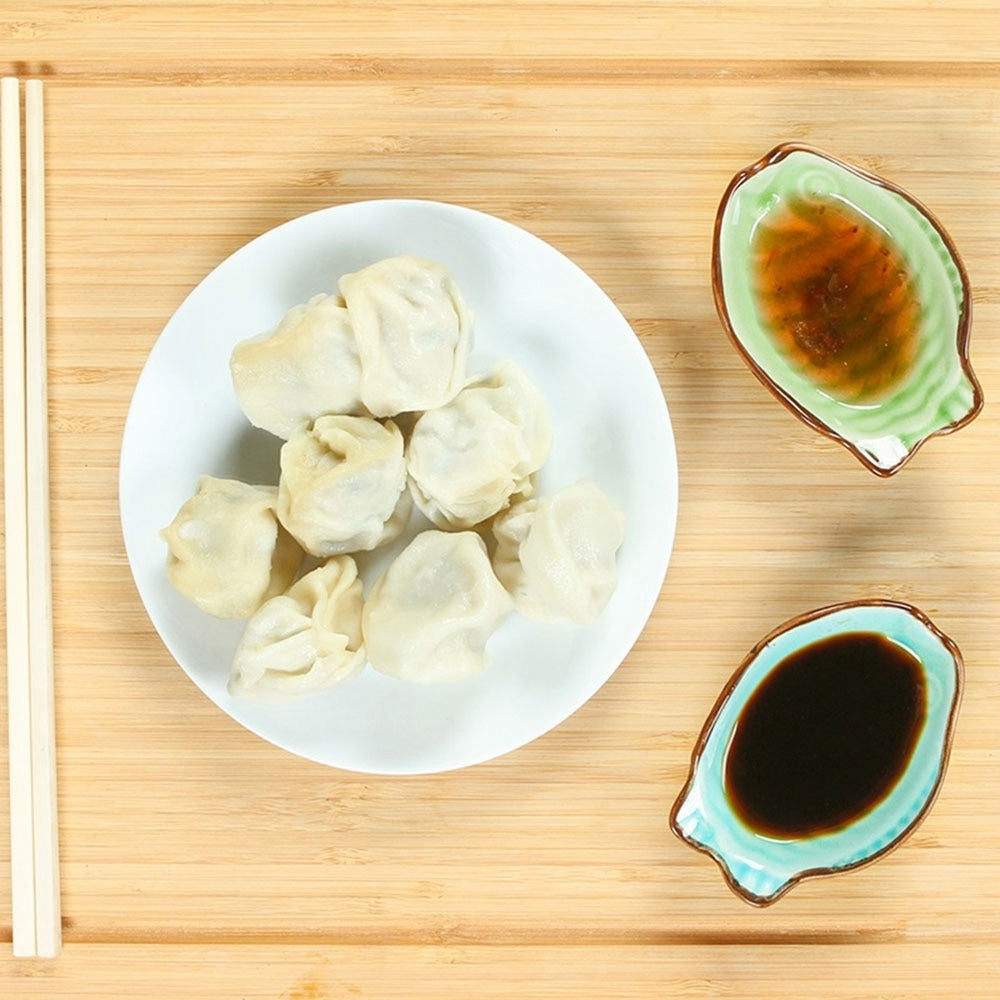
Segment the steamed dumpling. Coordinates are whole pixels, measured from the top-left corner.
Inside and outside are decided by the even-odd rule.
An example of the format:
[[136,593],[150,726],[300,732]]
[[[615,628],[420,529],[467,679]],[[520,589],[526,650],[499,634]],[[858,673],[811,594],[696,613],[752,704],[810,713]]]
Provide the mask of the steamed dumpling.
[[506,506],[513,495],[528,495],[533,489],[530,476],[543,465],[551,449],[552,435],[544,402],[538,391],[515,364],[505,361],[491,374],[474,379],[446,405],[423,414],[415,424],[407,450],[407,463],[411,492],[419,508],[436,525],[443,528],[469,528],[484,521]]
[[406,681],[421,683],[453,681],[483,672],[487,666],[486,642],[511,611],[512,601],[493,573],[483,540],[473,532],[452,533],[430,530],[418,534],[373,585],[363,611],[363,631],[368,659],[376,670]]
[[339,296],[319,294],[303,305],[294,306],[273,331],[241,342],[233,350],[230,361],[231,376],[238,402],[252,424],[285,439],[317,417],[329,413],[358,414],[364,411],[360,398],[360,361],[348,313]]
[[400,534],[411,512],[406,487],[403,435],[392,421],[382,423],[370,417],[326,415],[294,434],[281,448],[277,509],[280,521],[308,552],[319,557],[370,550]]
[[361,363],[361,400],[374,416],[383,417],[442,406],[457,394],[464,383],[471,342],[472,318],[449,271],[443,265],[407,255],[380,260],[360,271],[342,276],[339,283],[353,326]]
[[275,487],[250,485],[234,480],[203,476],[199,481],[197,492],[181,507],[173,521],[160,533],[168,546],[167,575],[174,587],[205,612],[221,618],[247,618],[268,599],[284,591],[294,578],[303,557],[302,551],[278,520],[276,509],[278,491]]
[[251,618],[235,653],[229,681],[229,693],[264,698],[289,698],[311,694],[353,677],[363,668],[365,661],[361,627],[363,601],[362,586],[354,560],[348,556],[338,556],[302,577],[285,594],[270,598]]
[[624,539],[625,517],[592,481],[583,480],[552,495],[515,504],[494,520],[493,531],[497,541],[494,564],[497,576],[514,598],[515,607],[526,616],[545,622],[587,623],[596,619],[605,608],[617,584],[616,554]]

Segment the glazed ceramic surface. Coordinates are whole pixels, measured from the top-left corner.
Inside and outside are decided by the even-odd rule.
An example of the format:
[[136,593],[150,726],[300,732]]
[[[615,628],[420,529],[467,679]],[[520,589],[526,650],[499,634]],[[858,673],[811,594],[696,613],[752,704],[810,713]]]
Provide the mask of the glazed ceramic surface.
[[[731,338],[759,379],[802,420],[848,447],[872,472],[884,477],[898,471],[927,438],[955,430],[971,421],[982,407],[982,394],[967,357],[971,307],[968,279],[951,239],[925,208],[896,186],[807,147],[783,144],[732,180],[717,214],[713,262],[713,282],[718,312]],[[802,211],[802,206],[847,213],[881,243],[881,252],[858,268],[857,251],[846,253],[842,274],[874,284],[879,263],[893,258],[887,277],[906,272],[905,288],[883,286],[876,314],[906,307],[911,312],[893,319],[913,335],[908,357],[875,363],[905,367],[884,392],[868,395],[839,391],[782,348],[771,320],[765,315],[760,290],[761,253],[755,243],[783,213]],[[872,320],[866,334],[881,339],[885,331]],[[865,292],[854,318],[860,323],[866,319]],[[816,273],[824,288],[830,268]],[[909,301],[902,306],[896,301],[903,295]],[[815,308],[828,309],[826,301]]]
[[[671,827],[680,838],[714,858],[734,892],[754,905],[770,905],[803,878],[841,872],[875,860],[895,846],[916,826],[935,798],[944,773],[962,687],[963,669],[961,656],[955,644],[916,609],[902,603],[879,601],[837,605],[812,612],[778,628],[753,648],[721,696],[703,730],[693,756],[690,777],[671,814]],[[741,822],[728,799],[725,784],[726,759],[740,712],[771,671],[793,653],[832,636],[855,632],[873,632],[884,636],[913,655],[923,667],[926,697],[926,717],[905,770],[889,794],[866,813],[845,826],[829,833],[797,839],[783,839],[762,835]]]

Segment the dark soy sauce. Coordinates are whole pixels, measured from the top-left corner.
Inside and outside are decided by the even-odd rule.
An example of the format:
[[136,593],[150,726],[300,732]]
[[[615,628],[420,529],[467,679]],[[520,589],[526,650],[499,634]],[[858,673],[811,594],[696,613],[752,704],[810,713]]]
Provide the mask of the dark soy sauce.
[[759,833],[782,839],[798,839],[838,830],[869,811],[886,797],[904,772],[920,734],[926,714],[926,688],[920,660],[880,634],[857,632],[832,636],[794,652],[774,667],[747,701],[738,718],[725,761],[725,789],[732,808],[745,825]]
[[767,331],[788,362],[841,402],[872,402],[892,390],[911,369],[917,348],[921,308],[910,269],[889,235],[848,204],[838,200],[795,196],[768,213],[757,226],[752,247],[754,290],[759,315]]

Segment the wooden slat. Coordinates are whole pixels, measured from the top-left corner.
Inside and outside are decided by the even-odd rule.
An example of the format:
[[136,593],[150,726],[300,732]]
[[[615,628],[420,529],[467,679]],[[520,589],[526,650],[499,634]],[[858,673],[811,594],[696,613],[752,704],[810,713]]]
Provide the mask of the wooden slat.
[[590,60],[628,60],[663,53],[675,60],[742,60],[751,55],[763,60],[927,60],[963,62],[997,58],[996,10],[988,1],[928,5],[914,2],[839,3],[835,18],[826,6],[785,2],[719,5],[707,0],[666,6],[652,0],[633,4],[581,3],[575,0],[475,0],[458,4],[420,0],[360,0],[350,3],[317,5],[301,0],[276,7],[264,0],[190,3],[186,0],[158,3],[153,10],[142,4],[53,4],[41,15],[32,0],[8,0],[0,24],[0,34],[14,50],[10,58],[40,61],[64,71],[114,75],[138,66],[169,72],[236,73],[247,63],[283,63],[284,69],[317,67],[338,53],[352,56],[358,68],[377,66],[380,59],[442,57],[450,60],[484,56],[500,59],[518,69],[517,59],[560,53]]
[[[811,947],[795,945],[755,946],[752,958],[740,947],[708,944],[698,948],[648,945],[536,947],[527,946],[331,947],[318,944],[265,946],[251,942],[244,945],[67,945],[60,961],[45,964],[36,976],[7,979],[19,1000],[69,996],[83,1000],[147,998],[153,988],[158,1000],[185,1000],[206,995],[206,984],[212,984],[210,995],[255,1000],[339,1000],[344,997],[372,997],[381,1000],[434,1000],[446,996],[505,1000],[512,996],[574,1000],[585,995],[614,1000],[658,1000],[665,996],[681,998],[822,996],[825,1000],[937,1000],[942,996],[959,996],[973,1000],[994,1000],[1000,965],[994,949],[946,944],[848,944]],[[903,985],[888,972],[899,961],[905,961],[912,975]]]
[[[541,996],[993,997],[1000,951],[1000,675],[1000,540],[996,459],[1000,432],[989,403],[1000,387],[1000,121],[1000,34],[993,4],[581,4],[572,0],[520,3],[305,3],[30,4],[17,0],[0,14],[0,58],[45,74],[48,118],[49,402],[60,810],[65,948],[58,962],[35,967],[0,957],[0,996],[36,998],[211,995],[255,998]],[[173,310],[214,265],[260,231],[326,204],[399,195],[443,199],[490,211],[526,227],[574,258],[605,288],[633,324],[668,396],[680,456],[682,501],[675,550],[661,600],[645,633],[611,682],[574,717],[535,744],[481,768],[427,779],[377,779],[331,771],[272,749],[219,714],[181,673],[153,632],[130,579],[117,516],[117,455],[131,392],[149,349]],[[892,178],[930,205],[955,238],[974,282],[973,361],[988,396],[985,414],[958,435],[930,443],[898,477],[883,483],[776,405],[734,354],[716,320],[708,280],[712,219],[728,177],[784,138],[811,142]],[[758,637],[797,611],[866,594],[914,601],[955,638],[966,656],[967,686],[951,766],[938,803],[911,840],[879,864],[838,879],[803,884],[769,911],[752,911],[728,893],[716,868],[666,831],[694,738],[724,681]],[[0,865],[0,899],[9,898],[8,872]]]

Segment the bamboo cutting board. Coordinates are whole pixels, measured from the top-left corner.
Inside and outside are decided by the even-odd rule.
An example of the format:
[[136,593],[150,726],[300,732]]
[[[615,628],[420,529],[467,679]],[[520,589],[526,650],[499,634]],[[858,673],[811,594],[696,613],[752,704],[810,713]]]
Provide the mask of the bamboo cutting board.
[[[13,998],[212,997],[294,1000],[331,998],[767,996],[851,998],[1000,996],[1000,563],[997,478],[1000,431],[990,403],[1000,384],[1000,16],[994,3],[582,3],[578,0],[259,2],[125,4],[7,1],[0,13],[0,70],[47,81],[50,415],[59,795],[65,947],[54,961],[0,959],[0,995]],[[119,444],[132,389],[148,352],[172,311],[213,266],[256,234],[318,207],[380,197],[435,198],[494,213],[544,238],[583,267],[625,313],[652,362],[670,407],[680,460],[681,507],[671,567],[649,626],[613,679],[574,717],[529,746],[478,768],[423,778],[376,778],[327,769],[280,752],[236,726],[195,690],[152,630],[131,580],[119,529],[116,489]],[[842,449],[799,424],[760,387],[728,344],[715,315],[707,273],[715,208],[730,176],[782,140],[806,141],[899,183],[931,208],[954,237],[974,284],[972,356],[988,405],[968,429],[928,444],[899,476],[880,482]],[[666,825],[695,737],[721,686],[753,643],[781,621],[810,608],[869,595],[915,602],[960,644],[967,663],[966,693],[949,771],[937,804],[912,838],[878,864],[835,879],[806,882],[769,910],[754,911],[728,893],[714,864],[673,838]],[[10,940],[7,864],[0,866],[0,935]]]

